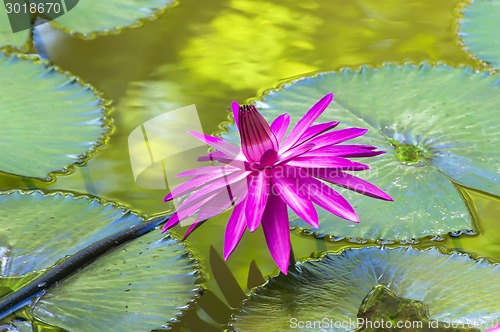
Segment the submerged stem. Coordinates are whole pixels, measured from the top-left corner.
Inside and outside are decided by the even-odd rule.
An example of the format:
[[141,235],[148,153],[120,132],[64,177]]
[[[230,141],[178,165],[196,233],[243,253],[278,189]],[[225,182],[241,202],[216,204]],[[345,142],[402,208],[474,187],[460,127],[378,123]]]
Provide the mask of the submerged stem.
[[161,216],[151,220],[118,232],[103,239],[83,249],[33,280],[16,291],[5,296],[0,301],[0,319],[4,318],[27,304],[28,300],[65,278],[91,263],[111,249],[143,235],[151,231],[168,220],[170,216]]

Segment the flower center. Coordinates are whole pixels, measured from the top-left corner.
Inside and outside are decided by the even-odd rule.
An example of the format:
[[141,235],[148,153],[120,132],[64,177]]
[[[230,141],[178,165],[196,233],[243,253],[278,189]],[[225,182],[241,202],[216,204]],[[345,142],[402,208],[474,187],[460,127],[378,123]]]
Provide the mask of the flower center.
[[424,166],[430,162],[432,158],[432,152],[427,148],[423,146],[403,143],[399,142],[394,139],[388,139],[388,141],[394,148],[396,152],[395,155],[398,160],[402,163],[407,165],[418,166]]

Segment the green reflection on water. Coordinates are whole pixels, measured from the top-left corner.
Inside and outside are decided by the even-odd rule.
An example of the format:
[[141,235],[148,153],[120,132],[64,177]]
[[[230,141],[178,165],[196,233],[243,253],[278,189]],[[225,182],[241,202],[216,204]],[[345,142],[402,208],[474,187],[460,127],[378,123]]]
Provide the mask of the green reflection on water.
[[[231,100],[243,101],[285,79],[315,71],[325,71],[368,64],[378,66],[385,62],[441,62],[451,65],[467,64],[479,69],[476,63],[471,63],[451,35],[452,10],[457,4],[456,0],[417,1],[367,0],[344,1],[340,0],[271,1],[229,0],[181,0],[178,6],[167,11],[158,21],[150,22],[140,29],[124,31],[120,34],[84,41],[44,26],[43,39],[54,63],[74,73],[103,91],[106,97],[114,100],[116,131],[106,147],[84,167],[78,168],[72,175],[59,177],[55,183],[48,184],[0,174],[0,188],[37,187],[85,192],[124,202],[147,214],[163,211],[172,207],[162,202],[166,192],[141,188],[134,183],[129,158],[127,139],[131,131],[145,121],[170,109],[196,104],[204,131],[208,133],[218,130],[218,124],[225,120]],[[481,255],[500,258],[500,233],[496,224],[500,202],[479,193],[466,192],[477,210],[483,234],[479,237],[445,238],[439,245],[466,249]],[[275,266],[269,255],[262,235],[259,231],[254,234],[246,234],[227,264],[244,288],[249,264],[254,258],[264,274],[274,274]],[[208,263],[209,246],[213,244],[218,252],[222,252],[223,234],[229,212],[207,223],[191,235],[189,243]],[[322,250],[333,250],[352,245],[344,242],[320,241],[293,233],[292,239],[295,253],[300,258]],[[207,287],[218,290],[210,280]],[[175,228],[176,232],[183,233],[185,229]]]

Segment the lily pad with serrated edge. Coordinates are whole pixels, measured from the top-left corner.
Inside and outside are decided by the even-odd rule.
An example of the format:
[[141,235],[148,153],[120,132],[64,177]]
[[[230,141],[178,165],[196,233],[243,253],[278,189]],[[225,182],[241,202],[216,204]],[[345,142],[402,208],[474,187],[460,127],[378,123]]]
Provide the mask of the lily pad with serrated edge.
[[186,309],[189,302],[198,294],[199,290],[195,285],[198,279],[194,262],[180,242],[171,236],[163,238],[157,232],[153,231],[103,257],[52,289],[37,302],[32,310],[35,317],[49,324],[61,327],[69,331],[149,331],[155,328],[160,328],[168,321],[173,322],[180,312]]
[[75,164],[81,164],[88,160],[94,151],[106,141],[111,130],[111,121],[108,116],[109,110],[108,104],[95,89],[76,78],[36,58],[17,54],[8,55],[0,53],[0,120],[0,130],[2,134],[0,145],[0,171],[23,176],[51,180],[54,173],[68,173]]
[[325,331],[347,331],[356,329],[358,311],[362,306],[363,301],[376,286],[384,286],[403,299],[420,301],[427,305],[431,319],[442,323],[463,322],[478,325],[482,329],[493,326],[500,320],[500,310],[498,304],[499,283],[494,281],[500,279],[500,266],[481,260],[475,260],[461,253],[444,254],[435,248],[422,251],[411,248],[383,249],[371,248],[345,250],[340,254],[326,254],[320,259],[297,263],[294,269],[290,269],[288,275],[280,274],[254,290],[244,302],[242,308],[233,318],[229,325],[239,331],[277,331],[312,330],[305,328],[295,328],[290,324],[319,321],[327,325],[323,326]]
[[[356,127],[369,128],[368,133],[352,142],[374,145],[388,153],[374,157],[357,159],[371,166],[371,170],[352,173],[384,189],[393,198],[394,202],[381,201],[336,187],[350,201],[360,218],[360,223],[356,224],[346,221],[318,208],[320,223],[318,233],[351,238],[395,240],[401,241],[473,229],[472,217],[458,190],[451,181],[495,195],[500,195],[498,146],[500,146],[499,126],[497,121],[492,121],[500,109],[500,91],[499,78],[486,73],[476,73],[467,68],[454,69],[443,65],[432,67],[425,64],[417,67],[412,65],[399,66],[387,65],[378,69],[345,70],[338,72],[324,73],[294,81],[268,93],[256,103],[268,122],[283,113],[290,113],[292,125],[320,98],[332,90],[335,94],[335,99],[316,122],[338,121],[342,123],[336,128]],[[234,126],[230,126],[229,132],[223,135],[233,141],[240,140]],[[292,225],[310,229],[310,226],[292,214]]]
[[110,0],[106,1],[96,0],[80,0],[76,5],[60,16],[53,21],[58,28],[75,35],[85,38],[92,38],[98,35],[118,32],[123,28],[141,26],[144,20],[157,18],[161,14],[170,6],[174,4],[175,0],[151,0],[147,1],[137,0]]
[[[0,11],[0,47],[11,47],[18,50],[23,51],[27,51],[31,32],[29,29],[13,33],[10,22],[5,8],[2,3],[2,7]],[[23,19],[27,20],[26,24],[29,24],[29,16],[25,17],[19,18],[16,19]]]
[[475,0],[467,6],[460,5],[463,17],[459,22],[458,33],[461,38],[466,49],[471,52],[476,57],[496,68],[497,70],[500,69],[500,35],[498,32],[498,18],[500,15],[500,0]]
[[[52,325],[64,328],[69,331],[101,331],[112,330],[149,331],[175,320],[199,294],[200,289],[197,285],[199,275],[196,261],[180,241],[168,234],[165,238],[155,230],[136,239],[119,246],[48,290],[41,298],[33,302],[31,311],[35,318]],[[39,191],[14,191],[0,193],[0,202],[2,209],[0,224],[3,233],[0,237],[0,258],[3,263],[1,276],[19,276],[31,272],[54,269],[66,258],[112,234],[142,223],[143,217],[132,212],[125,206],[107,202],[101,199],[65,193],[44,194]]]
[[101,199],[59,192],[44,195],[41,191],[26,191],[14,190],[0,193],[0,204],[2,212],[0,216],[0,260],[5,263],[0,266],[0,277],[19,277],[31,272],[42,270],[52,266],[59,260],[69,255],[74,254],[93,243],[119,231],[141,223],[143,218],[131,212],[128,207],[105,202]]

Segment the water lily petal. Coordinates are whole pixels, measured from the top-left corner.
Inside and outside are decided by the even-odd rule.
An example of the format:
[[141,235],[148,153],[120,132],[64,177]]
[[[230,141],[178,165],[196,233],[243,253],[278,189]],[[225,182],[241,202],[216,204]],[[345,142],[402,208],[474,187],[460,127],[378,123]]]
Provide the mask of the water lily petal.
[[188,204],[193,204],[213,193],[220,193],[220,191],[225,193],[228,201],[232,202],[235,199],[232,192],[234,187],[242,180],[247,179],[245,178],[251,174],[251,172],[245,172],[242,171],[230,174],[227,176],[207,184],[203,186],[186,199],[179,207],[178,209],[181,209]]
[[271,131],[273,132],[277,139],[278,143],[282,141],[285,135],[289,125],[290,121],[290,115],[286,113],[279,115],[275,120],[274,120],[270,126]]
[[306,143],[291,149],[282,154],[279,158],[278,164],[279,163],[284,163],[308,152],[315,147],[314,144]]
[[245,218],[245,211],[246,199],[237,204],[235,207],[230,217],[225,231],[224,246],[224,259],[227,260],[236,247],[240,240],[244,232],[247,225]]
[[308,128],[300,138],[296,144],[293,146],[296,146],[305,142],[337,126],[340,122],[334,121],[330,121],[332,122],[327,122],[314,125]]
[[269,196],[267,205],[262,218],[262,225],[267,245],[272,257],[283,274],[287,274],[290,256],[290,233],[287,208],[285,202],[277,195],[271,192]]
[[283,145],[283,149],[286,150],[295,145],[306,131],[329,105],[333,99],[333,93],[329,93],[316,103],[297,123],[290,134],[286,139]]
[[290,181],[287,177],[275,176],[273,178],[276,191],[284,202],[300,217],[314,228],[318,228],[318,215],[316,210],[314,206],[310,200],[306,200],[300,197],[300,196],[296,189],[296,181]]
[[325,146],[337,144],[360,136],[364,135],[369,129],[352,127],[353,128],[348,128],[335,131],[319,136],[311,140],[310,143],[315,144],[317,149]]
[[195,197],[192,195],[178,206],[176,211],[179,221],[181,221],[197,213],[198,214],[195,222],[201,222],[220,214],[228,209],[233,205],[237,204],[246,198],[247,190],[247,185],[246,180],[233,184],[229,187],[223,187],[215,191],[211,191]]
[[356,171],[369,169],[369,166],[361,163],[352,161],[348,159],[338,157],[324,156],[319,155],[307,156],[302,155],[295,158],[287,162],[287,165],[300,167],[307,168],[337,168],[339,169]]
[[181,184],[175,188],[168,194],[164,197],[164,202],[170,201],[174,199],[190,193],[196,190],[205,184],[210,182],[221,178],[228,175],[226,173],[220,174],[207,173],[209,174],[201,174]]
[[268,171],[260,171],[248,176],[248,192],[246,208],[245,209],[246,221],[250,232],[254,232],[258,227],[261,221],[268,200],[270,189],[270,176]]
[[177,213],[174,213],[165,224],[160,232],[163,233],[170,229],[174,227],[180,222],[179,217]]
[[322,157],[320,156],[329,157],[343,157],[347,158],[364,157],[368,157],[380,155],[385,153],[385,151],[378,150],[378,151],[361,148],[339,145],[332,146],[327,146],[317,149],[310,151],[303,155],[305,157]]
[[221,151],[230,156],[236,157],[238,155],[240,150],[237,146],[222,139],[221,138],[208,135],[202,133],[198,133],[190,131],[187,132],[201,141],[218,150]]
[[299,168],[290,167],[284,164],[283,169],[283,176],[288,178],[295,185],[297,189],[296,191],[303,199],[310,200],[324,209],[340,217],[358,223],[359,219],[355,211],[346,199],[332,188],[311,176],[306,172]]
[[235,204],[235,199],[232,194],[228,192],[223,190],[209,201],[202,206],[201,206],[195,222],[201,222],[216,216],[222,213],[230,208]]
[[242,151],[249,162],[258,162],[265,152],[269,150],[278,151],[278,142],[274,134],[271,130],[268,124],[264,118],[253,105],[244,105],[240,107],[239,114],[239,130],[241,134],[241,145]]
[[188,229],[184,235],[182,239],[182,241],[185,241],[192,232],[200,227],[205,221],[204,219],[203,221],[197,222],[191,225]]
[[199,162],[206,162],[217,161],[226,165],[230,165],[242,169],[244,168],[246,163],[246,159],[243,154],[241,154],[235,157],[231,156],[228,155],[221,151],[215,151],[213,152],[203,156],[198,157],[197,160]]
[[227,195],[220,195],[213,198],[200,207],[199,211],[196,218],[195,223],[203,222],[224,212],[233,206],[232,201],[228,199]]
[[232,101],[232,106],[233,116],[236,126],[237,129],[238,127],[238,118],[240,105],[235,101]]
[[367,181],[345,172],[343,172],[337,169],[303,169],[310,175],[342,187],[349,189],[367,196],[384,200],[393,201],[393,199],[386,193],[371,183]]
[[182,196],[197,190],[213,182],[220,182],[237,173],[245,173],[238,169],[229,169],[226,173],[226,168],[216,169],[216,173],[210,173],[197,176],[181,184],[172,190],[164,199],[165,202],[173,199],[174,198]]
[[236,171],[239,171],[240,169],[226,165],[217,165],[215,166],[205,166],[178,173],[175,177],[186,177],[204,175],[210,174],[214,174],[219,171],[219,174],[225,174]]
[[163,233],[179,224],[179,222],[190,217],[198,212],[199,208],[204,204],[216,196],[217,192],[213,194],[200,200],[196,202],[183,202],[184,205],[182,209],[180,208],[174,213],[163,227],[161,231]]
[[196,161],[201,162],[216,161],[225,165],[240,169],[241,170],[249,169],[251,167],[249,163],[241,151],[238,156],[234,157],[229,156],[224,153],[220,151],[216,151],[206,155],[198,157]]
[[278,155],[276,151],[274,150],[267,150],[262,156],[260,159],[259,163],[261,168],[264,167],[272,167],[275,163],[278,158]]

